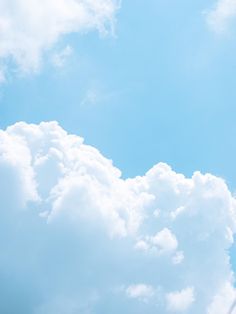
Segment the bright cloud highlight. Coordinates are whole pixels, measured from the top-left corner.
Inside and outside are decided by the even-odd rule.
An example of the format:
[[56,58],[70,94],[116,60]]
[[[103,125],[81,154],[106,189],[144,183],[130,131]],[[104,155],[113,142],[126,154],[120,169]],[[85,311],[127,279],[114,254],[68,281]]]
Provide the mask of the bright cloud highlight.
[[21,122],[0,131],[0,197],[1,201],[0,222],[0,292],[2,296],[0,306],[0,313],[56,314],[60,310],[61,314],[116,313],[173,313],[206,314],[227,313],[235,300],[234,277],[230,262],[229,250],[233,243],[236,229],[236,201],[223,180],[210,174],[194,173],[191,179],[175,172],[167,165],[163,163],[157,164],[144,175],[124,180],[119,170],[95,148],[85,144],[82,138],[75,135],[70,135],[55,122],[34,125]]

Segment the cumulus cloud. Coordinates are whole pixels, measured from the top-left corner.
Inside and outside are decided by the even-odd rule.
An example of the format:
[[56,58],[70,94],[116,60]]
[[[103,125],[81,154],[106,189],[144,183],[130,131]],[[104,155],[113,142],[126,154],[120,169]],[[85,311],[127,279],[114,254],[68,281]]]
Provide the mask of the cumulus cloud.
[[182,313],[188,310],[194,301],[194,289],[192,288],[187,288],[183,290],[182,291],[169,293],[166,296],[167,301],[168,305],[168,310],[172,312],[180,312]]
[[15,0],[11,1],[3,0],[0,3],[0,61],[2,65],[1,77],[2,76],[7,64],[15,64],[22,72],[34,71],[38,71],[41,65],[43,54],[55,45],[63,35],[71,33],[86,32],[92,30],[97,30],[103,34],[113,31],[115,19],[115,15],[119,7],[119,0],[30,0]]
[[[234,314],[235,312],[235,300],[236,292],[234,288],[228,283],[230,282],[226,282],[222,287],[221,291],[220,292],[217,296],[215,296],[213,301],[211,305],[209,307],[207,313],[210,314],[215,314],[219,313],[219,309],[221,309],[222,312],[229,314]],[[229,305],[229,304],[231,304],[230,308]]]
[[[178,247],[178,242],[175,236],[168,228],[164,228],[153,236],[147,236],[143,239],[138,241],[135,246],[136,250],[151,251],[152,253],[161,254],[167,254],[171,253],[176,252],[176,251]],[[175,257],[176,263],[181,260],[181,253],[177,252]]]
[[[69,134],[55,122],[43,123],[36,125],[21,122],[0,131],[0,271],[1,313],[38,314],[57,314],[59,310],[61,314],[88,313],[152,313],[186,312],[190,314],[207,313],[211,314],[228,312],[235,299],[234,274],[231,266],[229,251],[233,243],[236,229],[236,201],[223,180],[210,174],[194,173],[191,179],[175,172],[167,165],[163,163],[157,164],[144,175],[133,178],[123,179],[120,171],[95,148],[85,144],[81,137]],[[127,287],[120,290],[116,287]]]
[[236,1],[234,0],[218,0],[218,1],[213,9],[207,13],[207,21],[209,25],[215,32],[220,33],[225,32],[227,29],[232,20],[236,17]]
[[151,243],[152,241],[153,245],[157,246],[160,251],[163,252],[167,252],[171,251],[176,250],[178,246],[178,242],[175,236],[169,229],[165,228],[159,232],[153,237],[151,239]]

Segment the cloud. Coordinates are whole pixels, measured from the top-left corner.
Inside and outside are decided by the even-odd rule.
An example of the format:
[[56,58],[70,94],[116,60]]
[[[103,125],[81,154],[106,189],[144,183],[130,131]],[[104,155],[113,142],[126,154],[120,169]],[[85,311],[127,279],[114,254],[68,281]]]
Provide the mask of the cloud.
[[161,252],[168,252],[176,250],[178,246],[178,242],[175,236],[169,229],[165,228],[159,232],[153,237],[152,236],[151,241],[160,251]]
[[[151,168],[145,175],[123,180],[121,171],[117,168],[95,148],[85,144],[81,137],[69,134],[55,122],[43,122],[38,125],[21,122],[0,131],[0,273],[1,313],[38,314],[57,314],[59,309],[62,314],[111,313],[164,313],[186,311],[190,314],[209,313],[207,314],[223,313],[229,311],[235,298],[234,275],[231,265],[229,251],[233,243],[236,229],[236,201],[223,180],[210,174],[202,174],[196,171],[190,179],[175,172],[166,164],[160,163]],[[123,290],[116,287],[125,287]]]
[[236,1],[234,0],[218,0],[218,1],[213,9],[207,13],[207,22],[212,30],[218,33],[222,33],[226,32],[228,27],[231,22],[236,16]]
[[[235,306],[234,302],[235,300],[236,292],[234,288],[227,282],[223,285],[221,290],[219,294],[216,296],[214,298],[213,302],[210,306],[207,313],[210,314],[215,314],[219,313],[219,309],[221,309],[221,311],[228,314],[232,314],[236,312],[234,310]],[[229,307],[229,304],[233,305]]]
[[194,289],[192,288],[187,288],[183,290],[182,291],[169,293],[166,296],[167,301],[168,305],[168,310],[172,312],[180,312],[182,313],[188,310],[193,303],[195,299],[194,298]]
[[145,284],[139,284],[135,285],[131,285],[126,289],[126,293],[129,298],[139,299],[144,301],[147,302],[149,298],[150,298],[154,295],[155,291],[153,287]]
[[182,263],[182,262],[184,259],[184,253],[182,251],[178,251],[173,257],[172,260],[173,264],[177,264],[175,265]]
[[43,55],[55,45],[61,37],[67,34],[85,32],[93,30],[97,30],[102,34],[113,31],[115,20],[115,15],[119,7],[119,1],[117,0],[28,0],[15,0],[11,1],[3,0],[0,3],[0,61],[2,65],[2,72],[6,64],[10,65],[15,64],[21,72],[27,72],[38,71],[41,66]]
[[[172,253],[176,251],[178,247],[178,242],[175,236],[167,227],[163,229],[153,236],[147,236],[143,239],[138,241],[134,247],[138,250],[148,251],[148,250],[156,253],[157,254],[165,254]],[[178,258],[179,252],[176,257]]]

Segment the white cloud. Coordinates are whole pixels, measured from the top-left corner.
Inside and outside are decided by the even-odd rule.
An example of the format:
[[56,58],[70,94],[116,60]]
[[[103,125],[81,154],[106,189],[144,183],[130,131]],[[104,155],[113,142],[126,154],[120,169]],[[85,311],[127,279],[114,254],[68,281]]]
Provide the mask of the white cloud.
[[155,252],[158,254],[163,254],[172,253],[176,251],[178,247],[178,242],[175,236],[168,228],[164,228],[153,236],[147,236],[143,239],[139,240],[135,245],[135,248],[138,250]]
[[[221,313],[230,308],[234,299],[234,275],[230,261],[229,250],[233,243],[236,229],[236,201],[223,180],[210,174],[194,173],[191,179],[175,172],[167,165],[163,163],[157,164],[143,176],[123,180],[120,171],[96,149],[84,143],[81,137],[68,134],[55,122],[34,125],[21,122],[9,127],[4,131],[0,131],[0,217],[0,292],[2,296],[0,304],[0,312],[37,313],[57,312],[61,300],[67,300],[71,310],[62,309],[62,314],[73,314],[76,309],[83,313],[105,313],[104,304],[110,307],[109,311],[115,314],[121,310],[127,313],[168,313],[168,311],[186,311],[190,314],[208,313],[215,314],[217,310]],[[114,292],[116,287],[122,287],[132,299],[125,297],[124,291]],[[150,302],[137,302],[141,298]],[[158,208],[158,215],[153,214]],[[136,285],[132,283],[144,283]]]
[[[34,172],[31,166],[31,155],[28,147],[23,144],[21,137],[16,137],[13,142],[12,139],[6,132],[0,131],[0,172],[1,182],[0,180],[1,200],[3,206],[5,198],[10,204],[12,201],[14,206],[25,207],[28,201],[36,201],[39,199],[36,188],[36,183],[34,179]],[[12,189],[11,195],[9,195],[8,190],[10,186]]]
[[156,234],[151,240],[153,244],[154,245],[162,252],[168,252],[176,250],[178,246],[178,242],[175,236],[169,229],[165,228]]
[[194,296],[194,289],[191,287],[190,287],[183,290],[182,291],[169,293],[166,295],[167,303],[168,310],[172,312],[180,312],[182,313],[188,310],[193,303],[195,299]]
[[150,246],[148,242],[144,240],[139,240],[135,245],[135,249],[137,250],[144,251],[148,251],[150,248]]
[[152,286],[144,284],[136,284],[138,285],[133,285],[129,286],[126,290],[126,293],[129,298],[139,299],[143,301],[147,302],[149,298],[153,297],[155,290]]
[[99,221],[105,224],[111,235],[116,235],[124,236],[130,233],[134,233],[141,223],[143,206],[149,203],[153,197],[146,192],[137,193],[127,186],[127,182],[120,178],[121,172],[113,166],[111,161],[106,159],[94,148],[83,144],[83,139],[75,136],[69,135],[57,125],[54,121],[53,123],[42,123],[38,126],[19,123],[14,126],[7,129],[7,134],[10,134],[11,143],[14,147],[15,138],[18,140],[20,133],[20,139],[23,144],[21,148],[28,151],[33,149],[31,158],[34,162],[32,171],[34,171],[37,180],[39,196],[50,202],[51,206],[47,216],[47,221],[50,223],[57,220],[68,219],[76,223],[88,221],[95,224]]
[[228,27],[231,22],[236,16],[236,1],[234,0],[218,0],[218,1],[213,9],[207,13],[207,21],[212,30],[218,33],[221,33],[226,31]]
[[15,0],[11,1],[5,0],[0,0],[0,60],[2,64],[13,63],[17,65],[20,70],[24,72],[33,71],[38,71],[41,65],[43,54],[55,45],[63,35],[71,33],[86,32],[92,30],[97,30],[103,34],[113,30],[115,19],[115,15],[119,7],[119,0],[24,0]]
[[236,292],[235,290],[229,282],[226,282],[226,283],[222,285],[222,289],[219,292],[214,298],[212,303],[209,307],[207,314],[218,314],[220,309],[220,312],[228,314],[232,314],[236,313],[235,308],[235,303],[234,303],[236,296]]

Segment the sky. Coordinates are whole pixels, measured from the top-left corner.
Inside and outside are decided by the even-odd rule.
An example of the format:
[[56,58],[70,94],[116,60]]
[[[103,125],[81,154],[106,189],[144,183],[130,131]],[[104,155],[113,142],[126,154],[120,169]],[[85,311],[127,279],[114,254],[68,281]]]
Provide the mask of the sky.
[[0,312],[7,314],[99,314],[118,313],[139,314],[174,313],[203,314],[236,313],[231,306],[236,298],[235,281],[236,260],[234,239],[236,231],[236,171],[235,167],[236,141],[235,73],[236,65],[236,0],[195,1],[141,0],[132,1],[102,0],[0,0],[0,236]]

